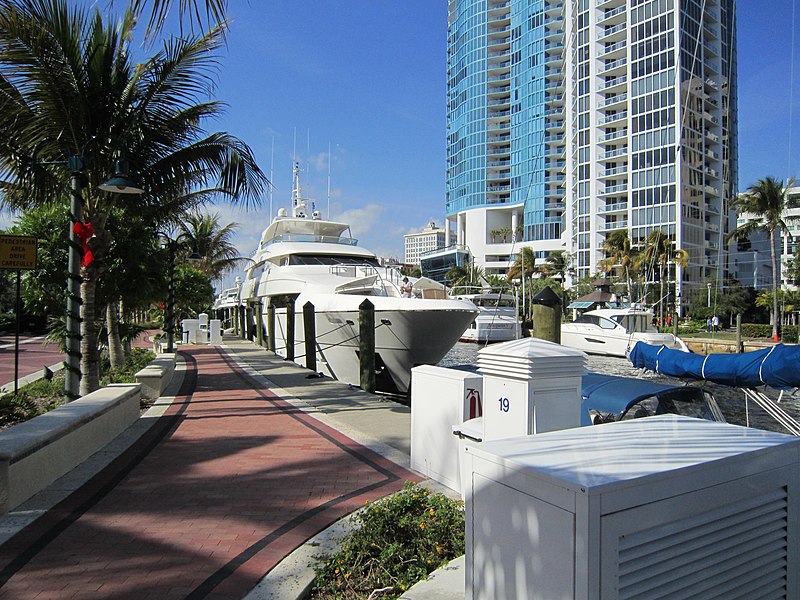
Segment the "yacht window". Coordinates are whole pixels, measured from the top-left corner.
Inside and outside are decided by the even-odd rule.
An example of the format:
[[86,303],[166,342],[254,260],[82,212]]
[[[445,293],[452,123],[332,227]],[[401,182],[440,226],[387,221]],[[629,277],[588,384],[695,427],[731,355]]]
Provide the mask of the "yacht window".
[[603,329],[615,329],[617,325],[614,321],[602,317],[598,319],[598,325]]
[[627,333],[640,332],[657,332],[657,329],[653,326],[651,321],[646,314],[638,314],[634,315],[622,315],[614,318],[620,325],[624,327]]
[[336,255],[312,255],[294,254],[289,257],[289,264],[294,265],[368,265],[378,267],[379,263],[375,258],[363,257],[355,257]]

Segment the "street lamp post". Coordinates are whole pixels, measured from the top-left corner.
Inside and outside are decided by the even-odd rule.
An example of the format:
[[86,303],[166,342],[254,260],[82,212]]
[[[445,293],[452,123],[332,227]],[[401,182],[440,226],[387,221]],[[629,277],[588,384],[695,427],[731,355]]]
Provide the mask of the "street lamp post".
[[[180,241],[184,239],[191,239],[191,236],[184,233],[178,234],[174,239],[165,233],[157,232],[157,236],[163,238],[165,242],[165,246],[169,252],[169,264],[168,295],[167,308],[165,318],[165,329],[167,333],[167,344],[166,353],[174,353],[174,337],[175,325],[174,321],[175,303],[175,260]],[[195,249],[189,257],[189,262],[193,263],[202,259]]]
[[707,282],[707,289],[708,293],[707,298],[707,308],[711,308],[712,295],[712,291],[711,290],[712,286],[711,282]]
[[[68,260],[65,355],[65,365],[64,398],[68,403],[80,397],[80,385],[82,377],[81,364],[82,357],[81,348],[81,304],[81,287],[83,280],[80,272],[84,255],[83,246],[78,227],[83,224],[83,211],[84,207],[83,190],[88,182],[86,176],[87,160],[83,153],[69,156],[66,162],[70,174],[69,245]],[[129,179],[127,161],[118,160],[115,165],[115,173],[113,178],[98,186],[99,190],[116,193],[141,195],[145,191]]]
[[181,234],[174,239],[160,231],[157,235],[161,237],[165,240],[165,246],[168,250],[169,254],[168,281],[168,297],[165,318],[165,328],[167,335],[167,344],[166,353],[174,353],[174,318],[175,296],[175,259],[180,239],[186,238],[186,234]]

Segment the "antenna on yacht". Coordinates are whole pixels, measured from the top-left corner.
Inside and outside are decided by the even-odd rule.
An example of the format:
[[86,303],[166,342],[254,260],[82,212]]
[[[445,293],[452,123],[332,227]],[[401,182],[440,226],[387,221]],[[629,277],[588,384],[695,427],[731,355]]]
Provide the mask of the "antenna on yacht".
[[301,195],[299,176],[300,170],[299,163],[295,160],[293,171],[292,208],[294,218],[306,218],[306,200]]
[[330,194],[331,172],[331,145],[329,140],[328,149],[328,167],[327,190],[327,219],[330,219]]
[[[272,137],[272,150],[271,154],[270,175],[270,182],[274,181],[274,175],[273,177],[274,167],[274,134]],[[269,209],[270,219],[274,218],[273,217],[273,185],[269,185]]]

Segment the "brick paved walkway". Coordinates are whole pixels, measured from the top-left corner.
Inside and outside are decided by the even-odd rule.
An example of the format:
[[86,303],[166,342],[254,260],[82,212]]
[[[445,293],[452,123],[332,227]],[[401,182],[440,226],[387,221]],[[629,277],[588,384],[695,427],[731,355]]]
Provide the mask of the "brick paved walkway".
[[328,525],[372,499],[397,490],[414,475],[301,412],[267,390],[258,389],[251,378],[214,347],[191,347],[181,350],[187,362],[187,378],[171,408],[148,433],[87,485],[0,547],[0,599],[101,598],[169,599],[174,598],[241,598],[289,552]]

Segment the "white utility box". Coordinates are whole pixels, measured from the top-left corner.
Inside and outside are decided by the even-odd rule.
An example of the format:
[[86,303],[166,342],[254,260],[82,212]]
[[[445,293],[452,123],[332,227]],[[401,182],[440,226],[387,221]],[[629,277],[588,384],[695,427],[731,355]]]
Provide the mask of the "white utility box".
[[800,598],[798,583],[798,521],[800,506],[800,439],[776,433],[673,415],[664,415],[479,444],[465,450],[471,461],[471,481],[467,482],[466,515],[466,599],[471,600],[554,600],[707,599]]
[[209,343],[213,345],[222,345],[222,337],[221,320],[217,319],[211,319],[209,322]]
[[199,320],[195,319],[184,319],[181,321],[182,333],[182,340],[188,344],[198,344],[199,326]]
[[452,435],[452,427],[481,414],[482,377],[477,373],[426,365],[412,368],[411,387],[411,468],[455,490],[461,490],[459,471],[459,448],[458,439]]
[[532,434],[580,426],[582,376],[586,368],[587,356],[582,351],[535,338],[526,338],[489,346],[479,351],[477,362],[479,372],[484,375],[483,440],[487,441]]

